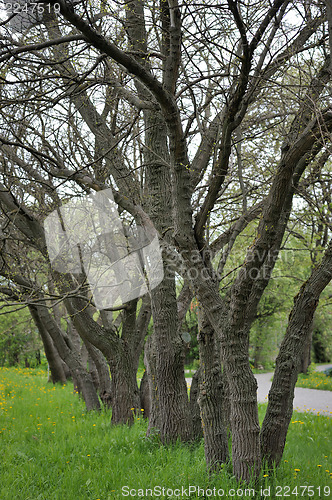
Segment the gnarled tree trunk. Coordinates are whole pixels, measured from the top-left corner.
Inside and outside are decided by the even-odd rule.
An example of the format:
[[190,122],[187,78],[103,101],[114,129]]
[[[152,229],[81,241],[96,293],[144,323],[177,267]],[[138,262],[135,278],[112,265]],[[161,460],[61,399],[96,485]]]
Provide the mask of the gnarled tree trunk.
[[39,317],[44,326],[49,333],[61,357],[70,368],[73,378],[77,380],[77,384],[85,402],[87,410],[100,410],[100,405],[97,393],[90,375],[82,364],[78,353],[74,351],[68,337],[66,340],[64,334],[59,327],[48,311],[46,307],[36,305]]
[[193,434],[193,439],[197,440],[203,438],[203,431],[201,418],[200,409],[198,402],[199,392],[199,388],[201,368],[199,367],[193,375],[190,390],[190,410],[192,418]]
[[200,358],[200,370],[199,393],[198,403],[199,403],[202,425],[204,436],[204,445],[206,462],[207,466],[210,471],[217,471],[222,463],[226,462],[229,456],[228,449],[228,442],[223,413],[223,405],[224,393],[221,368],[220,357],[216,345],[215,333],[208,321],[203,310],[199,309],[199,328],[198,339]]
[[310,333],[313,316],[318,304],[320,295],[332,278],[332,239],[320,265],[314,270],[309,278],[302,286],[299,293],[295,298],[293,308],[290,314],[287,330],[276,361],[276,367],[272,384],[269,394],[267,411],[263,423],[260,437],[262,453],[270,465],[278,465],[282,457],[288,428],[293,410],[294,390],[300,366],[303,347]]
[[52,339],[47,330],[44,326],[38,314],[37,308],[33,305],[29,305],[29,310],[34,322],[36,325],[42,340],[44,348],[45,355],[47,359],[52,380],[53,384],[60,382],[61,384],[65,384],[67,379],[64,369],[62,359],[61,359]]

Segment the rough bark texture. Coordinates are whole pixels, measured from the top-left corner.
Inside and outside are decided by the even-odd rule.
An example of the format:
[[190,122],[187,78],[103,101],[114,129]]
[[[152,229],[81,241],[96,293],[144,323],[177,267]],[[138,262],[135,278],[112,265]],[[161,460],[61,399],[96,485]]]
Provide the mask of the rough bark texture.
[[62,384],[66,384],[66,377],[65,372],[63,367],[63,363],[55,346],[51,337],[41,321],[36,308],[33,306],[29,306],[29,310],[34,322],[36,325],[42,340],[44,348],[45,355],[47,359],[52,380],[53,384],[59,382]]
[[85,402],[87,410],[100,410],[100,405],[97,393],[94,386],[91,376],[83,366],[80,360],[78,353],[73,350],[69,340],[65,338],[59,327],[53,319],[46,307],[41,306],[37,306],[39,316],[44,326],[48,331],[61,357],[67,364],[70,368],[72,375],[76,380]]
[[[159,422],[160,438],[166,442],[180,438],[185,441],[191,438],[192,431],[187,390],[184,374],[183,345],[178,333],[177,314],[177,306],[174,273],[168,269],[165,262],[164,278],[161,284],[151,292],[151,301],[154,331],[154,337],[149,347],[155,351],[152,355],[155,361],[155,377],[150,380],[151,393],[158,393],[158,408],[152,409],[152,423],[154,427]],[[164,234],[169,226],[169,216],[172,210],[171,195],[171,178],[169,168],[169,154],[167,140],[167,129],[162,116],[156,106],[156,110],[145,110],[144,114],[145,132],[145,146],[144,157],[146,172],[145,186],[148,197],[144,204],[147,208],[151,219],[160,234]],[[135,51],[144,53],[147,49],[147,36],[144,15],[144,6],[142,2],[135,0],[127,2],[126,15],[126,24],[129,41]],[[169,20],[169,6],[165,3],[161,3],[161,18],[164,31],[161,50],[165,52],[164,68],[164,84],[174,90],[177,73],[177,65],[176,60],[166,47],[169,43],[168,32],[170,27]],[[136,80],[136,86],[140,99],[151,100],[151,93]],[[149,64],[144,57],[137,56],[137,59],[151,75]],[[152,406],[156,401],[156,397],[152,395]],[[152,364],[147,372],[152,373],[153,369]],[[159,410],[159,416],[155,415]]]
[[[160,436],[163,442],[175,441],[179,438],[184,441],[190,440],[192,436],[192,424],[190,416],[186,381],[184,374],[184,355],[183,342],[178,334],[177,321],[177,312],[174,275],[169,278],[166,276],[162,282],[152,293],[152,312],[154,323],[154,332],[151,346],[155,362],[156,371],[153,385],[158,401],[158,417]],[[156,401],[154,396],[152,402]]]
[[116,424],[127,423],[132,423],[134,414],[140,414],[140,399],[136,376],[136,371],[133,367],[133,360],[129,349],[127,343],[122,343],[121,348],[112,358],[108,360],[112,376],[112,387],[111,391],[112,397],[112,423]]
[[150,418],[151,408],[151,400],[149,383],[147,371],[145,369],[140,385],[140,405],[142,410],[144,410],[143,415],[143,417],[148,419]]
[[[155,360],[156,364],[155,381],[157,387],[159,403],[159,410],[160,434],[162,441],[171,441],[180,438],[185,441],[191,438],[192,432],[187,389],[184,373],[184,365],[183,344],[178,332],[178,319],[174,272],[164,263],[164,279],[151,293],[151,301],[154,331],[154,338],[151,346],[155,351]],[[168,167],[158,159],[164,157],[167,146],[165,128],[158,113],[146,115],[146,136],[147,144],[153,148],[153,152],[147,151],[146,156],[147,170],[146,181],[149,191],[149,199],[148,203],[151,219],[160,233],[164,232],[169,224],[169,214],[171,210],[170,189],[170,176]]]
[[109,367],[105,358],[99,349],[98,349],[89,342],[85,340],[85,344],[88,352],[88,363],[89,371],[95,384],[97,387],[98,393],[101,400],[105,407],[110,408],[112,404],[112,386]]
[[206,267],[201,267],[201,263],[197,262],[196,267],[198,272],[195,292],[200,303],[204,308],[207,318],[217,334],[221,349],[224,366],[224,371],[229,389],[230,405],[230,415],[232,438],[233,471],[237,478],[249,480],[252,475],[258,473],[260,467],[259,426],[257,400],[257,383],[250,368],[248,356],[248,335],[246,330],[240,325],[246,321],[243,315],[243,310],[237,300],[231,300],[226,315],[223,303],[220,298],[218,291],[212,280],[202,279],[206,274]]
[[[78,360],[84,369],[88,371],[87,365],[87,361],[84,356],[82,357],[82,342],[80,337],[76,329],[70,320],[67,326],[68,326],[67,331],[68,337],[70,340],[70,344],[73,349],[77,354]],[[80,381],[77,378],[74,371],[71,370],[71,374],[74,387],[74,392],[78,393],[82,396],[82,389]],[[95,387],[97,392],[97,388],[93,379],[93,377],[91,377]],[[84,354],[84,349],[83,353]]]
[[[89,345],[89,343],[102,352],[110,368],[112,379],[111,390],[107,389],[107,393],[110,392],[112,399],[112,423],[116,424],[133,423],[133,419],[134,411],[139,411],[140,406],[138,386],[136,378],[137,368],[137,361],[133,354],[130,340],[131,336],[138,333],[144,335],[144,333],[135,331],[135,329],[130,329],[130,332],[123,332],[120,338],[112,328],[105,328],[96,323],[86,309],[86,304],[79,299],[69,301],[66,301],[66,307],[77,330],[82,339]],[[133,312],[129,307],[128,313],[132,318]],[[103,367],[103,371],[105,376],[105,367]],[[126,323],[125,317],[122,324]],[[126,309],[124,312],[126,316]]]
[[303,345],[303,353],[301,359],[300,369],[300,373],[302,373],[307,374],[308,372],[309,367],[311,363],[311,351],[313,332],[313,320],[308,331],[308,334]]
[[197,440],[203,438],[203,431],[200,410],[198,402],[199,392],[199,388],[201,368],[199,367],[196,371],[192,378],[192,381],[190,389],[190,410],[192,418],[193,434],[193,439]]
[[223,407],[223,399],[224,395],[221,368],[219,353],[217,352],[215,334],[206,317],[202,308],[199,312],[199,327],[198,340],[201,366],[200,370],[199,396],[198,401],[199,405],[204,436],[204,444],[206,463],[209,470],[214,471],[218,470],[220,465],[228,459],[228,445],[227,432],[224,423],[224,419],[222,411]]
[[144,351],[144,362],[146,369],[149,387],[149,394],[151,402],[149,412],[149,423],[147,431],[147,436],[151,435],[151,433],[160,432],[160,425],[159,396],[158,387],[156,383],[156,350],[153,344],[154,337],[150,336],[147,340]]
[[304,283],[294,301],[294,305],[290,315],[287,330],[276,361],[276,368],[270,392],[267,412],[263,423],[260,437],[262,453],[270,465],[279,464],[283,453],[288,427],[292,416],[293,406],[294,390],[300,366],[304,343],[309,335],[314,313],[317,307],[320,295],[332,278],[332,239],[321,263],[312,273],[309,279]]
[[[167,124],[170,156],[170,160],[164,155],[166,134],[162,125],[158,128],[163,133],[149,141],[150,118],[159,120],[155,112],[145,114],[146,124],[146,178],[153,200],[151,205],[156,222],[161,215],[170,213],[171,205],[167,199],[170,176],[164,175],[170,165],[172,173],[172,188],[174,216],[174,238],[179,250],[189,254],[193,250],[202,250],[204,225],[219,196],[221,186],[226,174],[232,147],[232,133],[240,124],[259,84],[256,77],[264,76],[260,81],[265,82],[282,63],[283,53],[274,57],[261,74],[260,70],[270,47],[266,29],[277,30],[278,20],[271,25],[280,7],[289,5],[283,0],[275,0],[255,31],[250,32],[250,43],[247,38],[248,28],[242,19],[236,2],[229,0],[228,6],[240,35],[238,72],[227,98],[227,109],[218,118],[222,123],[221,142],[215,136],[208,140],[220,153],[212,172],[206,197],[197,223],[196,242],[193,237],[190,182],[190,167],[180,108],[175,97],[176,82],[181,59],[181,14],[176,2],[161,2],[160,10],[162,71],[164,80],[158,81],[159,71],[150,71],[146,62],[149,58],[144,21],[144,3],[137,0],[129,0],[126,4],[126,28],[129,34],[129,50],[124,51],[95,29],[95,25],[87,21],[67,3],[60,0],[62,14],[103,57],[107,56],[139,80],[138,89],[146,88],[161,110],[163,122]],[[251,300],[256,277],[273,246],[283,207],[283,199],[292,182],[292,174],[297,164],[311,155],[322,131],[332,129],[331,112],[321,112],[310,125],[310,118],[297,122],[282,151],[282,161],[265,204],[256,239],[232,289],[226,322],[220,320],[223,307],[219,292],[212,284],[212,278],[204,282],[203,274],[194,284],[199,299],[204,307],[210,323],[220,340],[231,403],[231,419],[233,435],[233,452],[234,472],[238,479],[249,479],[251,471],[258,473],[260,462],[258,442],[258,424],[255,380],[250,370],[248,359],[248,320],[246,316],[252,306]],[[170,307],[169,317],[174,317],[173,297],[164,305],[163,298],[173,290],[163,283],[152,298],[156,332],[152,365],[157,377],[156,384],[161,429],[172,436],[182,419],[186,423],[187,413],[181,371],[181,343],[173,323],[167,324],[167,313],[163,308]],[[108,128],[91,104],[83,82],[72,96],[86,124],[100,142],[96,150],[97,156],[103,155],[107,149],[116,150],[116,141],[111,141]],[[110,331],[92,329],[92,341],[97,347],[106,345],[106,350],[114,348],[113,366],[116,370],[118,355],[127,359],[122,371],[127,374],[134,355],[122,341],[106,342],[105,337]],[[32,240],[38,239],[30,224],[23,220],[22,210],[18,211],[15,205],[11,212],[17,226]],[[125,187],[127,170],[120,170],[121,162],[117,161],[115,168],[111,169],[116,183]],[[76,74],[69,65],[65,50],[56,61],[63,59],[69,80],[76,82]],[[178,403],[172,419],[164,413],[166,396],[168,405]],[[317,93],[310,95],[310,115],[317,101]],[[259,50],[264,57],[258,64],[256,75],[251,66],[259,57]],[[290,50],[293,46],[286,43],[287,61],[297,51]],[[167,232],[168,221],[160,221],[161,233]],[[173,394],[175,390],[181,393],[181,400],[176,401]],[[198,272],[209,272],[203,264]],[[91,178],[87,186],[97,186]],[[251,92],[246,96],[247,86],[251,84]],[[206,167],[212,158],[208,153]],[[189,257],[187,267],[193,267]],[[139,53],[136,58],[130,52]],[[6,196],[6,189],[0,196]],[[172,387],[174,381],[180,384]]]

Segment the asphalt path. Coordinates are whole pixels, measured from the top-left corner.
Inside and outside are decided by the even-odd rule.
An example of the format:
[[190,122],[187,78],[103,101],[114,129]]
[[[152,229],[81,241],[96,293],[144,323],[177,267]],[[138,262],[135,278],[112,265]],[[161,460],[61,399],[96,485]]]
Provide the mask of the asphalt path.
[[[295,387],[295,395],[293,404],[294,410],[301,412],[309,412],[326,416],[332,417],[332,392],[320,390],[301,388]],[[259,402],[267,402],[269,390],[271,386],[271,379],[274,373],[269,373],[256,374],[255,377],[258,383],[257,397]],[[323,371],[328,368],[332,367],[332,364],[328,364],[324,365],[316,366],[317,371]],[[187,378],[188,385],[191,385],[191,379]]]
[[[295,395],[293,405],[294,410],[301,412],[309,412],[332,417],[332,392],[328,391],[295,387]],[[259,402],[267,402],[268,394],[271,384],[271,379],[274,373],[264,373],[262,374],[256,374],[255,377],[258,383],[257,397]],[[317,371],[323,371],[327,368],[332,367],[331,363],[326,365],[321,365],[316,367]]]

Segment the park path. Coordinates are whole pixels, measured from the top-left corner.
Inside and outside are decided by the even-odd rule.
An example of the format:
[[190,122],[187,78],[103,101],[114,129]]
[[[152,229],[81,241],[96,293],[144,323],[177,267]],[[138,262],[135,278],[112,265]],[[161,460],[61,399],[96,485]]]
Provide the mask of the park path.
[[[294,407],[294,410],[301,412],[309,412],[326,416],[332,417],[332,392],[320,390],[301,388],[295,387]],[[273,372],[269,373],[255,374],[258,385],[257,397],[259,402],[267,402],[268,394],[271,384],[271,379],[273,375]],[[323,371],[328,368],[332,367],[332,364],[328,364],[324,365],[316,366],[317,371]],[[188,385],[190,385],[192,379],[187,378]]]
[[[318,414],[332,417],[332,392],[328,391],[295,387],[295,395],[293,404],[294,410],[301,412],[306,412],[306,411]],[[257,394],[259,402],[267,402],[267,397],[271,384],[271,379],[274,373],[265,373],[261,374],[256,374],[255,377],[258,383],[258,389]],[[317,371],[323,371],[327,368],[332,367],[332,364],[328,364],[324,365],[316,366]]]

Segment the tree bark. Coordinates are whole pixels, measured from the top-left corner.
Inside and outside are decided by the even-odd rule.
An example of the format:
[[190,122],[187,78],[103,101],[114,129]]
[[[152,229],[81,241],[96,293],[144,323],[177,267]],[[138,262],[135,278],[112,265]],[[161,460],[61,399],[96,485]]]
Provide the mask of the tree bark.
[[60,382],[61,384],[65,384],[67,380],[64,370],[62,361],[52,339],[47,330],[44,326],[38,314],[36,307],[32,306],[29,306],[29,310],[34,322],[36,325],[42,340],[44,348],[45,355],[47,359],[52,380],[53,384]]
[[148,376],[148,372],[145,370],[142,377],[140,385],[140,405],[142,410],[144,410],[143,415],[143,417],[148,419],[150,418],[151,408],[151,399],[149,383]]
[[193,434],[193,440],[200,440],[203,436],[203,431],[201,418],[200,409],[198,402],[199,392],[199,388],[201,368],[199,367],[193,375],[190,390],[190,410],[192,418]]
[[216,345],[215,333],[208,321],[203,310],[199,309],[199,328],[198,339],[200,358],[200,372],[199,395],[198,401],[199,405],[204,436],[204,443],[205,455],[207,467],[211,472],[219,469],[221,464],[227,461],[229,455],[228,450],[228,445],[227,432],[224,424],[223,405],[224,394],[221,369],[220,357]]
[[136,377],[137,371],[133,365],[133,359],[128,344],[122,341],[119,350],[108,360],[112,376],[112,384],[111,388],[112,400],[112,423],[114,424],[133,423],[134,415],[140,413],[140,402],[139,391]]
[[[135,342],[134,335],[144,335],[145,332],[137,331],[134,327],[127,332],[123,331],[122,338],[118,336],[112,327],[108,328],[104,328],[94,321],[86,307],[86,303],[76,298],[71,300],[66,300],[66,306],[77,331],[83,340],[87,345],[91,344],[102,352],[109,365],[112,379],[111,385],[111,389],[106,391],[111,393],[112,403],[112,423],[116,424],[133,423],[134,419],[134,411],[139,411],[139,392],[136,378],[137,370],[137,359],[133,352],[132,343]],[[133,316],[133,311],[129,308],[128,314]],[[125,317],[122,324],[126,323]],[[105,368],[103,368],[104,374],[105,376]]]
[[288,327],[276,361],[276,368],[271,388],[269,394],[267,411],[263,423],[260,438],[262,453],[267,460],[270,466],[279,464],[283,453],[288,427],[291,419],[293,408],[294,389],[296,383],[303,351],[303,346],[309,335],[314,313],[317,307],[320,295],[332,278],[332,239],[320,265],[313,270],[311,276],[302,286],[299,293],[294,300],[294,305],[289,317]]
[[169,271],[165,269],[165,275],[162,282],[156,289],[152,290],[152,310],[154,329],[152,346],[156,369],[154,382],[158,393],[158,401],[160,436],[163,442],[175,441],[179,438],[184,441],[190,440],[192,436],[192,424],[189,411],[189,402],[186,382],[184,374],[184,354],[183,343],[178,333],[176,296],[173,272],[169,277]]
[[[178,331],[178,316],[174,273],[164,261],[164,277],[162,281],[151,293],[151,300],[154,334],[151,346],[155,351],[154,355],[156,364],[155,381],[157,387],[159,400],[158,405],[159,411],[160,435],[163,442],[174,441],[179,438],[184,441],[191,439],[192,433],[187,387],[184,374],[184,360],[183,343]],[[167,158],[167,137],[164,125],[159,114],[150,112],[145,117],[146,130],[146,142],[154,151],[147,151],[145,155],[147,167],[146,182],[149,194],[148,206],[151,219],[160,233],[164,233],[170,223],[168,215],[171,210],[170,176],[168,167],[159,158]],[[153,405],[156,398],[152,398]]]
[[300,373],[307,374],[308,372],[309,367],[311,363],[311,351],[313,332],[313,320],[312,320],[308,333],[303,346],[303,351],[301,359],[300,369]]
[[106,408],[110,408],[112,405],[112,384],[110,376],[110,372],[108,364],[102,352],[86,340],[84,343],[86,346],[88,353],[88,359],[89,371],[93,379],[97,385],[98,394],[102,402]]
[[149,423],[147,431],[147,437],[156,432],[160,434],[160,423],[159,394],[159,390],[158,386],[156,382],[156,349],[154,345],[153,346],[154,337],[153,335],[147,339],[144,350],[144,363],[146,368],[147,376],[149,387],[150,405],[149,412]]
[[[174,273],[164,265],[164,279],[156,288],[151,291],[151,301],[154,333],[154,337],[149,347],[155,351],[152,355],[155,361],[155,374],[151,363],[149,371],[154,378],[150,379],[151,396],[152,406],[156,403],[155,393],[158,392],[158,406],[152,409],[152,425],[159,424],[160,436],[163,442],[174,441],[179,438],[185,441],[191,439],[192,431],[187,389],[184,372],[183,345],[178,333],[177,308]],[[144,204],[147,208],[151,219],[160,234],[165,234],[169,225],[169,215],[172,211],[171,198],[171,178],[169,168],[169,153],[167,141],[167,129],[162,116],[157,108],[144,111],[145,136],[145,143],[144,158],[146,171],[145,188],[148,195],[147,200]],[[130,45],[138,54],[146,52],[147,44],[147,36],[144,15],[144,6],[142,2],[135,0],[130,0],[127,5],[126,14],[126,26]],[[166,56],[163,66],[163,76],[165,85],[169,85],[171,81],[176,82],[176,62]],[[161,7],[161,18],[164,31],[162,43],[162,51],[168,36],[166,32],[169,28],[169,7],[165,2]],[[137,79],[135,83],[140,98],[144,100],[151,100],[151,94]],[[138,55],[136,59],[143,65],[148,73],[153,75],[147,59]]]
[[42,323],[49,333],[58,350],[61,357],[67,364],[70,368],[72,375],[77,381],[80,390],[84,399],[86,405],[87,411],[100,409],[100,405],[97,393],[94,386],[90,375],[83,366],[77,353],[72,350],[70,343],[66,342],[63,334],[45,306],[37,306],[38,314]]

